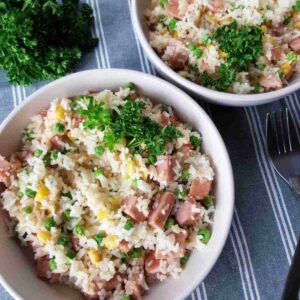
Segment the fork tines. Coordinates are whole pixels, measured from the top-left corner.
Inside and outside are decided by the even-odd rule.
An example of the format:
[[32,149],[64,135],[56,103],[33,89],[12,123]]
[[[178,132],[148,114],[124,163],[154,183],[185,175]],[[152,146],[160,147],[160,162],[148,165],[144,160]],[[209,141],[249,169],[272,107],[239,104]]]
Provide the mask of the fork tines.
[[268,113],[266,121],[267,123],[267,132],[268,138],[267,136],[268,149],[270,153],[282,155],[295,151],[300,151],[300,143],[294,119],[287,108],[276,112]]

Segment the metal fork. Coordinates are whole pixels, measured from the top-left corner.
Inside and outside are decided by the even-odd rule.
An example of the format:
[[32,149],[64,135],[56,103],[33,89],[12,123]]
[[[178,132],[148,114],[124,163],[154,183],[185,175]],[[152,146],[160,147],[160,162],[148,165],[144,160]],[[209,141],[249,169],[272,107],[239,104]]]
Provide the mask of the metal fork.
[[276,112],[268,113],[266,119],[266,133],[268,153],[274,167],[277,172],[300,197],[300,138],[297,131],[296,125],[288,109],[287,108]]

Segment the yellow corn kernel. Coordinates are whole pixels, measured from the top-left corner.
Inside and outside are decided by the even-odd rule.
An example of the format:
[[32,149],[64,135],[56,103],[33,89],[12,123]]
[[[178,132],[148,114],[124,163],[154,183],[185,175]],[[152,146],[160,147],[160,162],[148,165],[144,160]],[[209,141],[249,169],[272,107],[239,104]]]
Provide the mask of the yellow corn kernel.
[[166,34],[168,30],[167,31],[167,27],[162,28],[159,32],[162,36],[163,35]]
[[272,43],[274,42],[272,36],[268,35],[265,35],[263,39],[264,43],[274,44]]
[[36,201],[41,201],[46,198],[47,198],[47,197],[49,193],[49,191],[47,187],[43,184],[38,188],[35,198]]
[[220,50],[218,52],[220,58],[225,58],[227,55],[228,54]]
[[267,26],[263,25],[261,26],[261,30],[263,33],[267,33]]
[[45,244],[51,240],[51,235],[49,231],[44,231],[40,230],[39,232],[38,230],[37,236],[40,241]]
[[114,235],[111,235],[107,236],[104,240],[104,244],[107,249],[112,250],[116,249],[118,246],[118,240],[116,236]]
[[94,265],[97,264],[99,261],[100,263],[101,257],[101,256],[99,252],[97,250],[93,249],[94,250],[89,250],[88,253],[90,259],[93,265],[94,263]]
[[110,199],[110,203],[112,208],[115,209],[119,208],[121,204],[121,202],[119,198],[114,197]]
[[108,219],[109,215],[110,212],[106,209],[100,209],[99,211],[98,209],[97,216],[99,221],[101,222],[107,219]]
[[280,65],[280,70],[286,75],[290,73],[291,71],[291,65],[287,63],[284,63]]
[[207,16],[207,20],[210,24],[211,23],[215,20],[215,16],[213,15],[209,15]]
[[136,163],[132,160],[128,160],[126,166],[126,172],[127,174],[131,174],[135,172],[136,167]]
[[173,32],[172,30],[172,34],[171,32],[173,38],[177,38],[178,37],[178,33],[175,29]]
[[75,140],[73,136],[72,136],[70,131],[68,131],[66,135],[67,135],[68,138],[72,141],[74,141]]
[[58,105],[57,105],[55,109],[55,111],[54,116],[56,120],[63,120],[64,118],[64,110],[62,106]]
[[300,21],[296,23],[295,26],[296,28],[300,30]]

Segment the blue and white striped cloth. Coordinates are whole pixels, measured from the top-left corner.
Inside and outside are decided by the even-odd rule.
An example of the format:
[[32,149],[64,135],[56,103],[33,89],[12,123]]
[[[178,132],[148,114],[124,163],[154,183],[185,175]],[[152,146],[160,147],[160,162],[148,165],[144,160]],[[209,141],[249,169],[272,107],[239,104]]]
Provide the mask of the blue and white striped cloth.
[[[191,295],[188,299],[197,300],[218,299],[235,300],[245,299],[249,300],[260,299],[275,300],[280,298],[291,261],[300,232],[300,202],[289,188],[279,177],[272,168],[266,153],[264,127],[266,113],[284,107],[288,107],[300,128],[300,93],[291,95],[273,104],[249,108],[229,108],[207,104],[198,99],[199,104],[209,113],[222,135],[228,148],[234,171],[236,187],[236,204],[231,231],[224,250],[214,268],[207,277]],[[155,74],[154,68],[149,62],[139,44],[132,25],[130,11],[131,4],[129,0],[87,0],[94,10],[96,25],[93,33],[100,38],[99,47],[86,55],[76,71],[95,68],[127,68]],[[45,83],[37,83],[28,87],[13,87],[9,85],[4,74],[0,72],[0,122],[25,98]],[[4,289],[0,289],[0,299],[11,299]]]

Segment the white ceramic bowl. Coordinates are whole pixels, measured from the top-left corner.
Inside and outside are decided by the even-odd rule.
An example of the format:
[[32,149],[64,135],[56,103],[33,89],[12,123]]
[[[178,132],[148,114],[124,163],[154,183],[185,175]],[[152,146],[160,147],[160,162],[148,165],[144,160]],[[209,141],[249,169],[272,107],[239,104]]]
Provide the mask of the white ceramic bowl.
[[[215,188],[216,204],[212,237],[206,248],[201,252],[194,251],[184,271],[178,280],[171,279],[165,282],[153,286],[145,299],[157,300],[168,299],[184,299],[205,277],[214,265],[222,250],[228,234],[232,218],[234,202],[234,186],[231,166],[227,151],[221,137],[213,123],[203,109],[187,95],[177,88],[158,78],[134,71],[122,70],[93,70],[76,73],[57,80],[43,87],[30,96],[17,108],[9,115],[0,127],[0,154],[6,156],[17,150],[21,140],[22,131],[29,122],[31,117],[47,107],[54,98],[58,98],[78,95],[88,91],[98,91],[105,88],[115,89],[124,83],[130,81],[136,83],[140,92],[158,102],[173,105],[181,120],[189,123],[203,134],[204,141],[204,151],[212,158],[216,174]],[[17,299],[34,300],[52,300],[81,299],[80,295],[63,286],[47,284],[37,278],[31,263],[25,258],[17,241],[7,238],[7,231],[2,217],[0,221],[0,235],[1,239],[0,248],[0,281],[13,297]]]
[[152,48],[149,43],[148,39],[149,33],[144,15],[145,8],[148,8],[151,1],[147,0],[132,0],[132,12],[133,26],[137,34],[139,40],[145,52],[149,59],[163,77],[178,85],[194,95],[200,96],[210,102],[222,105],[231,106],[248,106],[264,104],[277,100],[287,95],[300,89],[300,74],[296,75],[290,82],[288,86],[276,91],[261,94],[241,95],[221,92],[206,88],[190,81],[182,77],[165,64]]

